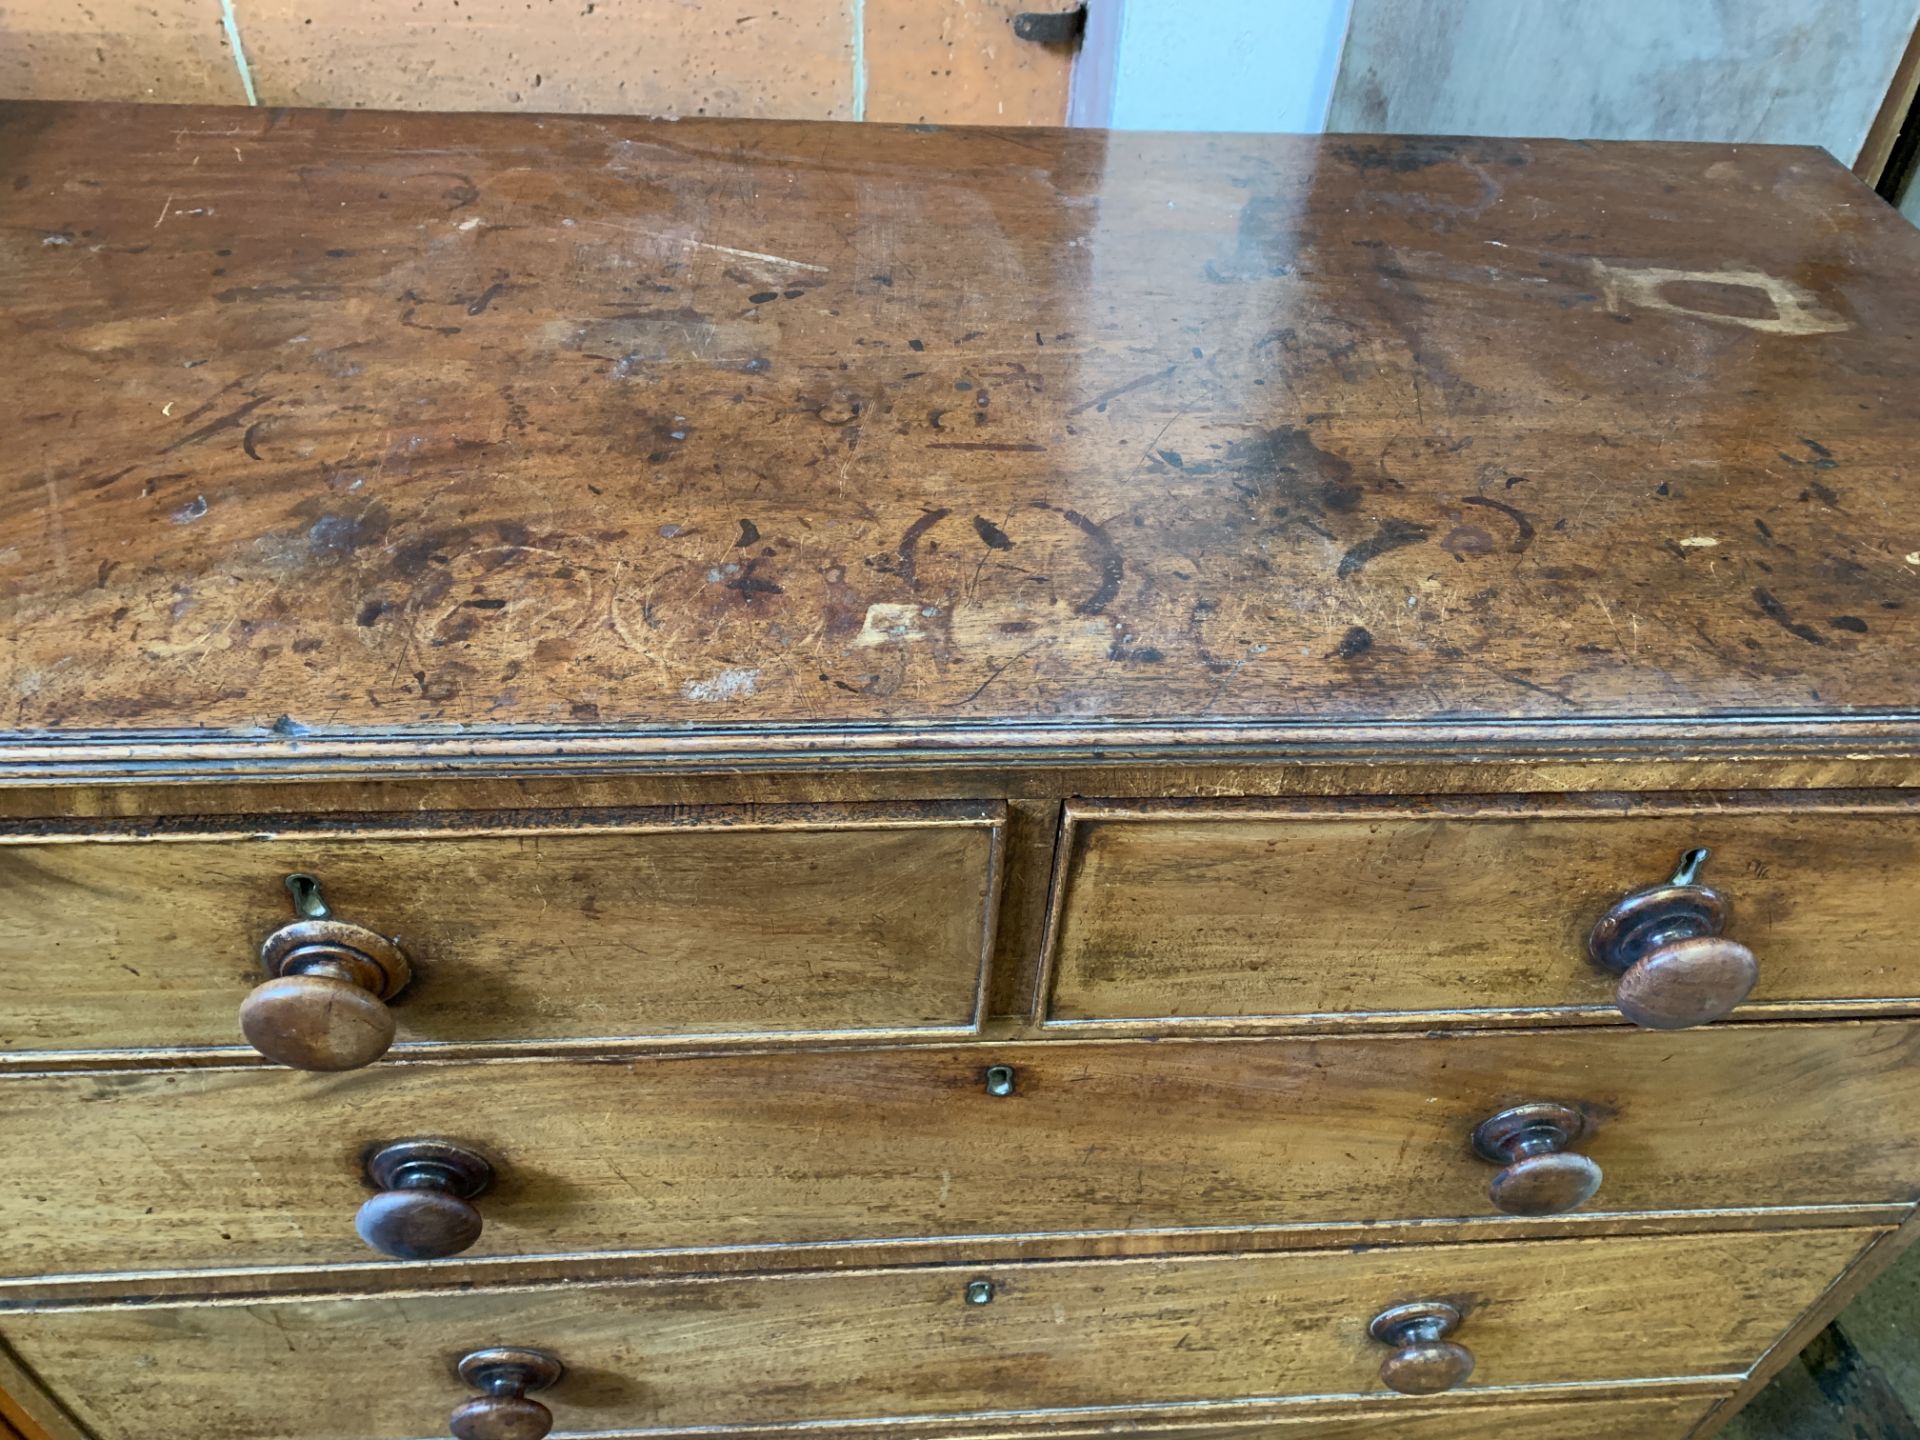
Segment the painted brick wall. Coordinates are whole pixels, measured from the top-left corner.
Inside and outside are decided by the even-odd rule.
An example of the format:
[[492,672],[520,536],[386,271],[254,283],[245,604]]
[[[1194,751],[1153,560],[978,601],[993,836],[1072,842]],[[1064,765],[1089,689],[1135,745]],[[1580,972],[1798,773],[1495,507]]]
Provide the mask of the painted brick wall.
[[515,110],[1058,125],[1065,117],[1070,56],[1014,38],[1010,19],[1035,0],[84,0],[0,0],[0,96],[346,107]]

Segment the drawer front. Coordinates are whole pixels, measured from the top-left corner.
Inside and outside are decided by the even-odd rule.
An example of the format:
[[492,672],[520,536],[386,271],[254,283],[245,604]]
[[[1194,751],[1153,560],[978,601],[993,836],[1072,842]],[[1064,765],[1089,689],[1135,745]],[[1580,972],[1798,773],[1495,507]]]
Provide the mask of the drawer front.
[[1667,880],[1682,853],[1703,846],[1712,852],[1700,878],[1733,902],[1729,935],[1754,950],[1760,980],[1739,1014],[1764,1015],[1769,1005],[1871,998],[1920,1005],[1920,960],[1913,943],[1920,900],[1920,811],[1905,800],[1733,798],[1670,805],[1605,796],[1559,800],[1160,804],[1071,803],[1068,811],[1041,1012],[1053,1025],[1372,1015],[1466,1020],[1502,1011],[1579,1021],[1615,1018],[1614,976],[1590,960],[1586,942],[1597,919],[1623,895]]
[[[1401,1401],[1338,1415],[1319,1413],[1275,1417],[1256,1422],[1196,1428],[1189,1425],[1126,1430],[1127,1435],[1150,1435],[1159,1440],[1684,1440],[1721,1397],[1650,1398],[1613,1396],[1588,1400],[1556,1401],[1468,1401],[1422,1412]],[[1050,1428],[1026,1432],[1034,1440],[1114,1440],[1114,1428]],[[990,1431],[928,1431],[925,1440],[1019,1440],[1020,1433],[996,1428]],[[878,1440],[867,1432],[835,1430],[836,1440]],[[886,1440],[898,1440],[897,1429]]]
[[[1154,1437],[1158,1440],[1490,1440],[1683,1440],[1723,1396],[1700,1392],[1690,1383],[1684,1394],[1653,1397],[1633,1392],[1596,1392],[1592,1398],[1543,1400],[1533,1397],[1491,1399],[1469,1395],[1441,1396],[1420,1403],[1397,1397],[1387,1402],[1337,1402],[1331,1405],[1263,1407],[1268,1413],[1260,1417],[1206,1423],[1185,1419],[1139,1421],[1119,1430],[1112,1421],[1081,1424],[1026,1418],[833,1427],[834,1440],[1114,1440],[1117,1435]],[[744,1431],[773,1440],[819,1434],[812,1428]],[[715,1440],[733,1440],[744,1432],[715,1433]]]
[[[881,1425],[835,1425],[829,1433],[837,1440],[1114,1440],[1117,1435],[1154,1437],[1158,1440],[1490,1440],[1684,1440],[1722,1397],[1688,1387],[1685,1394],[1658,1397],[1598,1391],[1591,1399],[1556,1400],[1443,1397],[1418,1405],[1403,1399],[1304,1407],[1262,1406],[1263,1419],[1211,1424],[1157,1420],[1130,1424],[1120,1431],[1112,1421],[1081,1425],[1030,1417],[984,1420],[887,1422]],[[805,1426],[700,1432],[708,1440],[801,1440],[821,1434],[817,1427]],[[0,1416],[0,1440],[14,1440],[15,1433]]]
[[[468,1145],[494,1162],[497,1182],[477,1203],[486,1223],[470,1257],[1024,1234],[1256,1228],[1491,1216],[1495,1169],[1468,1142],[1480,1121],[1519,1103],[1555,1102],[1575,1108],[1592,1127],[1577,1146],[1604,1175],[1588,1212],[1911,1202],[1920,1183],[1920,1022],[1714,1028],[1686,1035],[1610,1030],[1367,1038],[1075,1043],[668,1057],[612,1062],[402,1064],[334,1078],[257,1068],[14,1077],[0,1081],[0,1132],[8,1136],[13,1178],[0,1200],[0,1275],[378,1261],[355,1236],[355,1211],[369,1197],[363,1158],[389,1140],[428,1136]],[[1013,1094],[991,1096],[982,1076],[995,1063],[1013,1067]]]
[[399,939],[413,962],[413,982],[391,1003],[401,1046],[691,1036],[751,1037],[806,1032],[973,1029],[998,871],[1002,807],[964,804],[631,813],[627,816],[442,817],[437,825],[212,838],[185,835],[136,842],[0,843],[0,1048],[7,1052],[170,1050],[238,1046],[237,1008],[260,980],[261,940],[294,918],[285,881],[294,872],[315,875],[339,917]]
[[[1388,1350],[1367,1335],[1372,1317],[1397,1302],[1446,1299],[1466,1314],[1453,1339],[1472,1350],[1476,1368],[1462,1392],[1665,1377],[1733,1378],[1746,1370],[1878,1231],[1833,1231],[1560,1241],[1329,1253],[906,1269],[618,1284],[603,1287],[180,1307],[23,1312],[0,1317],[0,1336],[100,1440],[193,1434],[205,1440],[375,1440],[443,1434],[448,1412],[470,1395],[451,1374],[457,1357],[484,1346],[526,1346],[557,1354],[571,1374],[545,1396],[563,1433],[1200,1404],[1207,1401],[1386,1395],[1379,1371]],[[990,1303],[968,1303],[970,1283],[991,1281]]]

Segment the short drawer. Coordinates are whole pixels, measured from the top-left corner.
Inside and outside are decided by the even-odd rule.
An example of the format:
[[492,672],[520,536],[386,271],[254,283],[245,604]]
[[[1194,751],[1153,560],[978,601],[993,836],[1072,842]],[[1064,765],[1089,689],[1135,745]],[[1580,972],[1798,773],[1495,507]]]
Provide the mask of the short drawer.
[[1395,1305],[1445,1302],[1463,1317],[1448,1339],[1472,1352],[1473,1372],[1456,1394],[1658,1378],[1729,1382],[1749,1368],[1878,1231],[1831,1231],[1549,1241],[1370,1251],[808,1273],[384,1297],[262,1301],[200,1308],[167,1305],[23,1312],[0,1316],[0,1337],[99,1440],[195,1435],[202,1440],[382,1440],[445,1434],[449,1411],[474,1395],[454,1375],[460,1357],[488,1347],[528,1347],[558,1357],[567,1374],[542,1395],[563,1434],[1073,1411],[1220,1415],[1217,1403],[1388,1396],[1381,1367],[1393,1350],[1370,1336],[1373,1319]]
[[1115,803],[1079,800],[1068,805],[1038,1013],[1050,1025],[1182,1026],[1255,1021],[1308,1026],[1336,1016],[1377,1017],[1381,1023],[1476,1023],[1495,1016],[1578,1023],[1617,1019],[1617,977],[1588,952],[1595,923],[1625,895],[1667,882],[1690,851],[1709,850],[1697,881],[1732,902],[1724,935],[1756,956],[1759,981],[1734,1017],[1759,1017],[1851,1002],[1920,1007],[1920,954],[1913,942],[1920,890],[1920,809],[1907,797],[1848,794],[1639,797]]
[[[0,1196],[0,1276],[380,1261],[355,1235],[356,1211],[371,1195],[365,1165],[378,1146],[421,1137],[463,1145],[495,1168],[471,1257],[1105,1233],[1260,1230],[1282,1243],[1289,1228],[1499,1216],[1490,1187],[1518,1173],[1477,1153],[1470,1139],[1483,1121],[1526,1104],[1565,1106],[1582,1124],[1567,1148],[1600,1170],[1587,1214],[1910,1203],[1920,1192],[1920,1021],[1712,1028],[1685,1036],[1621,1030],[1467,1033],[1420,1037],[1018,1044],[523,1063],[401,1064],[336,1078],[257,1068],[9,1077],[0,1081],[0,1133],[9,1137],[10,1184]],[[990,1094],[987,1074],[1004,1065],[1011,1094]]]
[[239,1047],[238,1008],[263,975],[261,941],[296,918],[286,877],[311,874],[337,917],[398,940],[411,960],[412,981],[390,1001],[400,1049],[680,1037],[754,1038],[811,1033],[973,1030],[997,884],[1002,819],[997,803],[446,815],[268,832],[187,828],[121,836],[6,837],[0,852],[0,1053],[176,1051]]

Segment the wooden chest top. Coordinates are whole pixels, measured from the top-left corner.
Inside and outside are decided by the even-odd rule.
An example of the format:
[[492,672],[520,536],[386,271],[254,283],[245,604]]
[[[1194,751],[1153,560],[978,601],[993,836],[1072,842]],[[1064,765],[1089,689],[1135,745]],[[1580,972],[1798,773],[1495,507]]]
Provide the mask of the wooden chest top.
[[0,435],[6,758],[21,761],[139,739],[265,747],[458,733],[473,743],[586,743],[612,733],[670,753],[693,735],[1030,735],[1043,748],[1109,732],[1210,741],[1241,728],[1603,724],[1734,733],[1743,725],[1906,724],[1920,616],[1920,500],[1911,488],[1920,361],[1920,237],[1832,160],[1811,150],[1734,146],[1216,136],[11,104],[0,108],[0,342],[10,389]]

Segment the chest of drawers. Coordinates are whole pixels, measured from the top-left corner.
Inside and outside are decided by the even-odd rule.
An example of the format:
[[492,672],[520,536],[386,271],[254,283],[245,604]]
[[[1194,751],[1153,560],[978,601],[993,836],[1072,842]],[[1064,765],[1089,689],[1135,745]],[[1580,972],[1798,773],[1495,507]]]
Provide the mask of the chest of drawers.
[[34,1440],[537,1440],[537,1436],[1259,1440],[1677,1440],[1708,1435],[1911,1236],[1920,1187],[1920,707],[1915,706],[1920,237],[1818,153],[1747,147],[1244,137],[13,105],[0,107],[0,332],[10,385],[0,518],[8,718],[0,758],[0,1413]]

